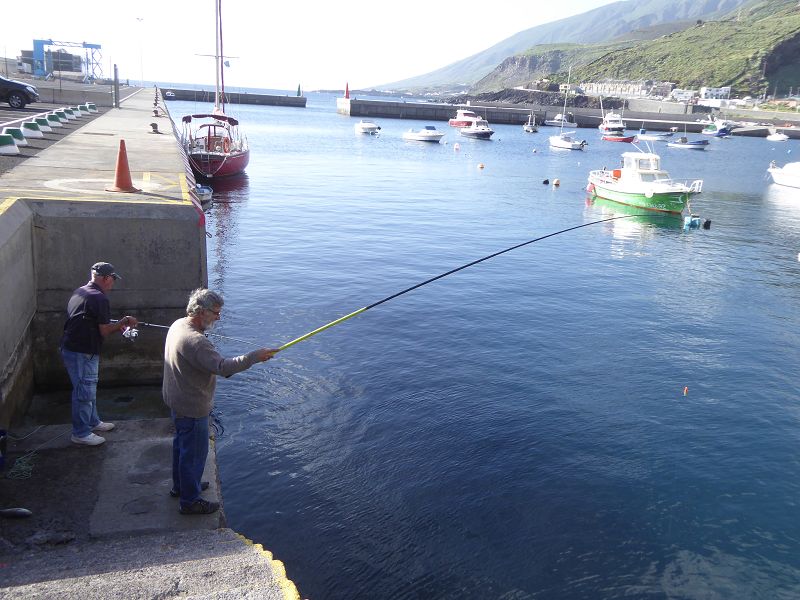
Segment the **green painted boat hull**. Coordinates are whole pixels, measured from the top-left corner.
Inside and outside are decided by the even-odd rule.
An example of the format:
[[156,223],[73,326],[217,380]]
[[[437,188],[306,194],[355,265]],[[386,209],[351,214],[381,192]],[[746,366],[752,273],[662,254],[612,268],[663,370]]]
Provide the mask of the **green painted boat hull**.
[[596,196],[604,199],[634,207],[649,210],[662,212],[679,214],[685,209],[690,197],[692,194],[688,192],[654,193],[651,197],[647,197],[645,194],[622,192],[604,187],[601,185],[593,184],[594,188],[592,193]]

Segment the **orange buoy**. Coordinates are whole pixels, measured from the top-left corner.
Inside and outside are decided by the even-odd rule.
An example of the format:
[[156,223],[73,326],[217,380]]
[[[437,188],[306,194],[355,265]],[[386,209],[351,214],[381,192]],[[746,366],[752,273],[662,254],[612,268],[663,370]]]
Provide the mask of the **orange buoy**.
[[685,386],[683,390],[683,395],[686,396],[688,395],[688,386]]

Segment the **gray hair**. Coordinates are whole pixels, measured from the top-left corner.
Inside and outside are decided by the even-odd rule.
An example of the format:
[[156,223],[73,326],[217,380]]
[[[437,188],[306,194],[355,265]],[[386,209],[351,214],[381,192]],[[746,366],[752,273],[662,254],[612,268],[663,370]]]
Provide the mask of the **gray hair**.
[[204,310],[211,310],[215,307],[222,307],[224,304],[224,300],[221,294],[204,288],[198,288],[191,292],[186,310],[188,316],[193,316]]

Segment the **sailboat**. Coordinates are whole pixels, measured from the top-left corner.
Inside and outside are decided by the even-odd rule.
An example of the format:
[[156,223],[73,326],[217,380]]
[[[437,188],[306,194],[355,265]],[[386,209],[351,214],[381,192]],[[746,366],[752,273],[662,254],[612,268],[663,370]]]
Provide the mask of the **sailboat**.
[[[582,150],[586,144],[585,140],[579,141],[572,135],[576,132],[563,132],[564,124],[562,120],[560,135],[550,136],[549,141],[549,145],[554,148],[574,150]],[[571,66],[568,71],[567,90],[565,93],[564,110],[564,114],[566,114],[566,109],[571,71]]]
[[225,114],[226,99],[224,86],[221,0],[215,0],[216,46],[215,59],[216,75],[214,108],[212,113],[187,115],[182,118],[182,142],[192,169],[197,176],[209,179],[236,175],[244,172],[249,161],[249,147],[246,137],[240,133],[238,120]]
[[532,111],[528,120],[523,126],[523,131],[527,133],[534,133],[538,131],[538,127]]

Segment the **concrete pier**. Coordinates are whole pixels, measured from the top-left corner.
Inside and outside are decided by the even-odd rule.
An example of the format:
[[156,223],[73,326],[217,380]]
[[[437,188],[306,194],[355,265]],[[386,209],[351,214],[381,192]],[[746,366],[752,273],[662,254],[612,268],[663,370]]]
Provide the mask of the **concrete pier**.
[[[529,115],[533,114],[538,125],[564,111],[561,106],[522,105],[498,103],[446,104],[421,102],[407,102],[337,98],[337,112],[344,115],[366,118],[392,118],[434,121],[446,121],[455,115],[458,109],[471,110],[484,117],[492,124],[506,124],[521,125],[527,122]],[[692,107],[681,104],[630,100],[633,110],[625,110],[623,118],[628,129],[635,130],[642,128],[655,131],[669,131],[673,126],[688,133],[700,133],[704,127],[708,113],[692,113]],[[567,111],[573,114],[578,127],[596,128],[602,120],[602,112],[597,109],[568,107]],[[770,133],[767,125],[734,131],[734,135],[743,135],[764,137]],[[788,128],[777,126],[777,130],[786,133],[790,138],[800,139],[800,127]]]
[[[0,508],[25,507],[34,511],[28,519],[0,519],[0,595],[4,598],[101,598],[190,596],[300,598],[281,563],[257,545],[224,527],[224,512],[205,516],[182,516],[170,495],[172,431],[160,394],[164,331],[146,328],[134,344],[115,334],[105,340],[97,402],[103,417],[118,424],[101,447],[82,447],[70,443],[69,384],[57,350],[71,291],[89,280],[89,267],[99,260],[111,262],[123,276],[110,294],[112,318],[130,313],[149,323],[169,323],[183,314],[190,290],[207,284],[205,217],[194,194],[194,181],[168,115],[153,116],[154,90],[143,90],[85,125],[76,124],[53,144],[15,157],[20,162],[0,177],[0,390],[0,428],[12,433],[5,456],[6,478],[0,486]],[[138,192],[124,193],[105,191],[114,183],[121,139],[125,140],[131,179]],[[210,499],[222,499],[213,450],[206,465]],[[9,471],[22,471],[20,478],[9,478]],[[161,133],[154,133],[152,122],[158,122]]]
[[[231,91],[226,91],[227,102],[231,104],[245,104],[279,106],[302,108],[306,106],[307,98],[303,96],[277,95],[251,93]],[[163,88],[161,92],[164,100],[180,100],[198,102],[207,102],[214,103],[215,90],[200,90],[169,88]],[[168,91],[172,93],[173,97],[165,95]]]

